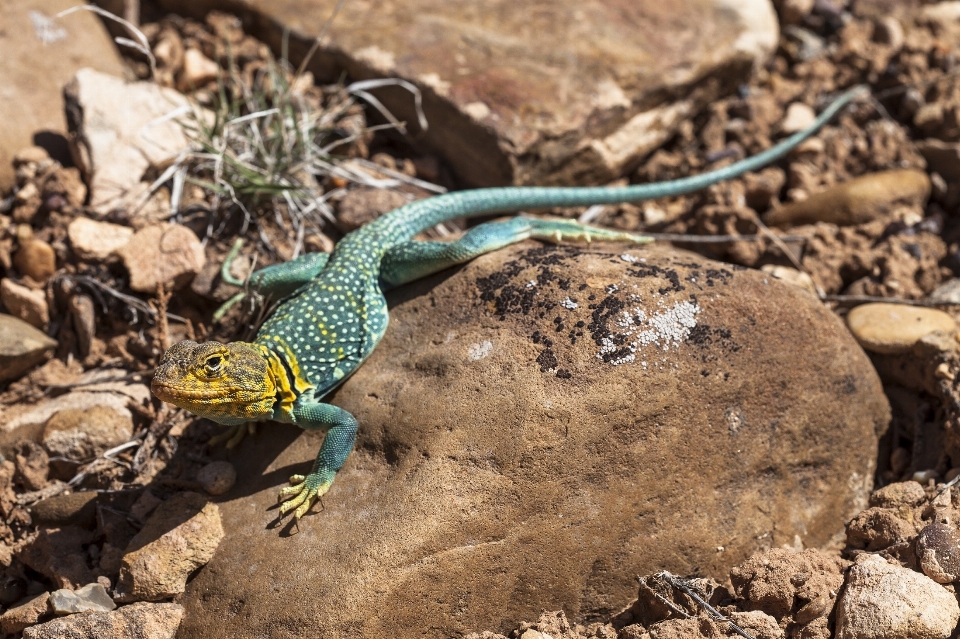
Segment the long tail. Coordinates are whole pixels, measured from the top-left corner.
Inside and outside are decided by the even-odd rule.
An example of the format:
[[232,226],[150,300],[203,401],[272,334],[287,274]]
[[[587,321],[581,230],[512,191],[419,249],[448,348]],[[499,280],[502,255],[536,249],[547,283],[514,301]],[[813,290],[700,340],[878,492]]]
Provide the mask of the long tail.
[[526,208],[568,207],[641,201],[689,193],[763,167],[785,155],[806,139],[814,134],[848,104],[857,99],[869,95],[869,87],[858,85],[840,95],[805,129],[794,134],[767,150],[725,167],[702,174],[659,183],[616,187],[496,187],[454,192],[417,201],[393,210],[354,233],[368,235],[377,239],[376,244],[386,249],[411,239],[418,233],[444,221],[459,218],[514,211]]

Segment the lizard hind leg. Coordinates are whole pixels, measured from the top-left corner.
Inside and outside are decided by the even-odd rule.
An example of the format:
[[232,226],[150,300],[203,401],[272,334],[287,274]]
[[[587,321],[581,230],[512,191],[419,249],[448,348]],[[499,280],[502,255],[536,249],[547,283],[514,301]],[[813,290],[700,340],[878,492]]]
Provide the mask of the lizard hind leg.
[[586,225],[572,220],[515,217],[508,220],[483,223],[467,231],[462,238],[453,242],[409,241],[387,250],[381,265],[381,280],[388,287],[398,286],[471,260],[481,255],[530,238],[556,242],[568,240],[587,241],[597,240],[642,243],[653,241],[650,237]]

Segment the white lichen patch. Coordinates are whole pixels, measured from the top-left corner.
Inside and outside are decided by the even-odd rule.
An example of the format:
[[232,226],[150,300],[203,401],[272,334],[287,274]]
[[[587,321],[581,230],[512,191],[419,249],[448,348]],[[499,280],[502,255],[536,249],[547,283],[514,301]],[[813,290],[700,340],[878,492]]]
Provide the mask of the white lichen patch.
[[619,257],[622,261],[630,263],[636,263],[638,260],[638,258],[628,253],[623,253]]
[[[665,310],[650,315],[643,309],[638,306],[621,312],[614,320],[617,333],[601,339],[601,348],[595,357],[609,361],[613,366],[635,361],[637,351],[644,347],[653,346],[665,351],[682,343],[688,338],[692,329],[696,327],[700,306],[689,301],[683,301],[674,304]],[[621,353],[619,357],[610,359],[609,355]]]
[[561,301],[559,305],[565,308],[571,310],[578,308],[578,304],[568,297]]
[[471,361],[476,361],[485,358],[491,354],[493,350],[493,343],[489,340],[485,340],[479,343],[473,344],[468,347],[468,359]]

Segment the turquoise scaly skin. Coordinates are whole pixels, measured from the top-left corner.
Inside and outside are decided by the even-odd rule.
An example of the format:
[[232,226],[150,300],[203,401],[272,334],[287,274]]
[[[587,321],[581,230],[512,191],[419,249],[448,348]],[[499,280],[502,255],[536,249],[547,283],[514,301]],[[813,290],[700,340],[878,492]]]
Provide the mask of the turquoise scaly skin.
[[268,419],[296,424],[305,429],[327,432],[310,474],[291,477],[291,486],[281,491],[281,515],[293,510],[297,519],[305,514],[316,499],[326,493],[354,446],[358,421],[346,411],[320,400],[348,377],[369,356],[387,329],[388,314],[384,291],[527,238],[631,241],[644,242],[649,238],[582,225],[574,221],[519,218],[477,225],[453,243],[411,241],[416,234],[447,220],[530,209],[633,202],[688,193],[762,167],[788,153],[851,102],[868,94],[865,87],[856,87],[838,96],[808,128],[795,134],[766,151],[716,171],[667,182],[621,187],[502,187],[450,193],[408,204],[343,237],[331,254],[308,254],[296,260],[257,271],[249,283],[263,295],[285,298],[261,328],[253,343],[234,342],[230,344],[182,342],[168,349],[158,367],[152,387],[157,396],[236,429],[247,422]]

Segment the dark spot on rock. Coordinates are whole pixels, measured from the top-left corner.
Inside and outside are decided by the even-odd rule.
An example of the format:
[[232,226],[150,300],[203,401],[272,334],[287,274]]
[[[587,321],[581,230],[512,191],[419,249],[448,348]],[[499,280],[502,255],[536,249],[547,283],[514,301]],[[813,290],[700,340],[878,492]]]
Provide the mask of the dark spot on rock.
[[839,389],[841,394],[848,395],[856,394],[858,388],[856,377],[853,375],[846,375],[841,378],[839,385]]
[[701,376],[706,377],[710,376],[710,372],[706,370],[702,370],[701,372]]
[[661,295],[665,295],[671,292],[679,292],[686,289],[680,282],[680,277],[678,272],[673,269],[667,269],[654,265],[640,265],[627,269],[627,274],[634,277],[641,278],[656,277],[668,280],[672,286],[668,287],[662,287],[658,290]]
[[547,348],[537,357],[536,362],[541,366],[541,372],[548,372],[549,370],[556,369],[559,363],[553,351],[549,348]]
[[563,379],[572,379],[572,374],[565,369],[558,369],[556,373],[556,377]]

